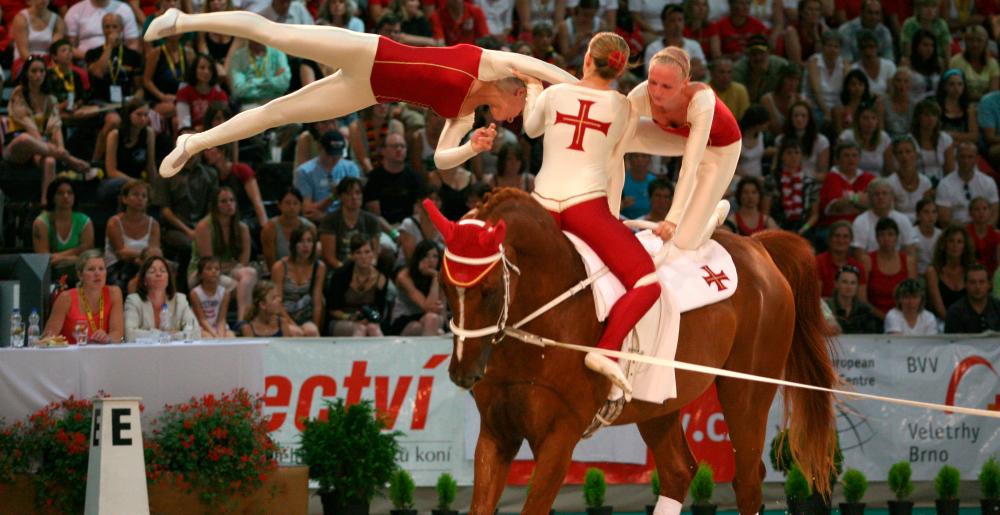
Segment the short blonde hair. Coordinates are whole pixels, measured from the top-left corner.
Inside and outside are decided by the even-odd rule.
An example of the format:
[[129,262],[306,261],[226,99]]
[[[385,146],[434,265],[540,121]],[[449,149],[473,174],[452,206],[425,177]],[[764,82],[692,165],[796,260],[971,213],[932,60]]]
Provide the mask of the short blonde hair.
[[656,53],[650,61],[650,68],[655,65],[675,65],[679,67],[684,78],[690,78],[691,68],[691,64],[690,55],[684,49],[677,47],[666,47]]

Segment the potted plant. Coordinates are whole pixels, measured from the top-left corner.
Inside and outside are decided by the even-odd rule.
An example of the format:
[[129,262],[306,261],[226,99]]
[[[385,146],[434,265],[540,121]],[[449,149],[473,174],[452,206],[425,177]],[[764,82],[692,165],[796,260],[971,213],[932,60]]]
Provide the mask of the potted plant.
[[263,404],[261,396],[253,396],[243,388],[218,396],[208,394],[179,405],[168,405],[152,423],[152,434],[146,440],[145,458],[148,479],[155,484],[164,482],[171,483],[186,493],[196,495],[205,506],[220,510],[227,504],[252,495],[277,469],[277,446],[270,438],[261,409]]
[[585,503],[587,507],[586,511],[588,515],[611,515],[613,510],[612,506],[605,506],[606,483],[603,471],[597,468],[589,468],[586,472],[584,481],[583,490]]
[[[779,432],[772,441],[769,456],[772,467],[776,470],[788,476],[791,469],[796,468],[789,441],[787,429]],[[831,485],[831,493],[843,468],[843,455],[838,438],[835,442],[833,461],[830,477]],[[830,501],[815,490],[814,485],[810,483],[811,498],[810,503],[810,510],[821,510],[820,513],[830,513]]]
[[981,502],[981,512],[985,515],[995,515],[1000,514],[1000,466],[995,457],[990,457],[984,464],[978,477],[982,496]]
[[810,498],[812,493],[809,481],[805,477],[797,465],[793,465],[786,471],[786,480],[784,486],[786,496],[788,511],[790,515],[806,515],[810,513],[809,508],[811,504]]
[[908,499],[913,491],[914,487],[911,481],[912,470],[908,461],[902,461],[893,465],[890,469],[888,476],[888,482],[890,490],[895,494],[895,500],[888,501],[889,515],[911,515],[913,506],[913,502]]
[[390,479],[388,491],[388,496],[392,504],[395,509],[390,510],[391,515],[417,515],[417,510],[413,509],[413,501],[415,489],[415,484],[413,478],[406,470],[400,468],[395,471]]
[[841,515],[862,515],[865,510],[865,503],[861,502],[868,487],[867,479],[863,473],[855,469],[848,469],[844,474],[841,481],[843,486],[843,491],[846,502],[839,504]]
[[369,504],[375,494],[390,478],[396,467],[395,459],[399,449],[399,432],[385,432],[386,426],[383,420],[378,417],[371,401],[364,401],[347,407],[341,398],[334,401],[326,401],[327,416],[304,421],[300,439],[301,444],[298,455],[302,462],[309,466],[309,477],[319,482],[318,494],[321,498],[325,515],[336,514],[368,514]]
[[656,503],[658,502],[660,494],[660,481],[658,471],[654,470],[651,476],[650,485],[651,485],[654,501],[653,505],[645,505],[646,513],[648,515],[652,515],[655,510]]
[[85,503],[93,403],[87,399],[77,399],[71,396],[67,399],[51,403],[31,415],[23,428],[22,437],[19,441],[28,461],[32,464],[26,471],[30,473],[30,480],[35,490],[35,505],[39,512],[83,513]]
[[437,480],[436,487],[438,502],[437,509],[432,510],[432,515],[458,515],[457,511],[451,509],[451,505],[455,500],[457,493],[457,482],[449,473],[442,473]]
[[958,515],[959,511],[959,505],[958,492],[960,477],[960,473],[958,469],[949,465],[943,465],[935,478],[934,485],[937,496],[935,503],[938,515]]
[[712,467],[703,461],[699,466],[690,485],[689,491],[693,500],[691,508],[692,515],[715,515],[717,508],[716,504],[711,503],[715,485]]

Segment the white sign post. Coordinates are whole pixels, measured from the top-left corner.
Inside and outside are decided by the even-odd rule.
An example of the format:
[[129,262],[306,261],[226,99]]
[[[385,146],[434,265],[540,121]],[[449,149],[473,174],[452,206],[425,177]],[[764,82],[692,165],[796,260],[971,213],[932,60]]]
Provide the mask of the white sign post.
[[140,419],[140,397],[95,398],[91,434],[85,515],[125,514],[138,515],[149,515],[149,510]]

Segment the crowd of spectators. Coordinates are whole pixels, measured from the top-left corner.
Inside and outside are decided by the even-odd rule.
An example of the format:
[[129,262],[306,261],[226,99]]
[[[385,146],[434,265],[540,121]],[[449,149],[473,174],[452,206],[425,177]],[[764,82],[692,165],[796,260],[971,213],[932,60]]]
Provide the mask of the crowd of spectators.
[[[174,6],[188,12],[253,11],[279,23],[322,25],[376,33],[413,46],[468,44],[525,53],[578,73],[591,35],[614,30],[630,43],[634,66],[616,85],[625,94],[644,78],[644,62],[665,45],[685,48],[692,57],[692,79],[707,82],[741,122],[743,150],[729,196],[734,206],[724,228],[745,235],[772,228],[804,234],[814,245],[830,324],[845,333],[924,334],[1000,330],[1000,285],[997,174],[1000,167],[1000,67],[996,39],[1000,34],[1000,3],[995,0],[890,2],[863,0],[136,0],[1,0],[0,57],[7,109],[2,121],[3,161],[40,176],[39,214],[32,227],[33,251],[50,253],[53,276],[65,293],[56,298],[45,331],[71,333],[84,321],[94,342],[142,339],[165,333],[174,337],[442,335],[449,311],[436,279],[444,244],[420,204],[429,197],[450,219],[460,218],[496,186],[532,190],[542,145],[522,134],[519,121],[493,120],[484,109],[476,125],[498,124],[495,147],[456,169],[437,170],[432,158],[444,120],[418,105],[381,104],[340,119],[284,127],[195,155],[178,175],[164,180],[155,171],[178,135],[216,126],[231,117],[338,71],[248,40],[198,32],[145,43],[141,35],[152,19]],[[671,204],[679,160],[629,154],[622,203],[622,218],[662,220]],[[97,201],[120,207],[99,232],[75,195],[81,181],[98,181]],[[258,173],[284,174],[282,191],[263,191]]]

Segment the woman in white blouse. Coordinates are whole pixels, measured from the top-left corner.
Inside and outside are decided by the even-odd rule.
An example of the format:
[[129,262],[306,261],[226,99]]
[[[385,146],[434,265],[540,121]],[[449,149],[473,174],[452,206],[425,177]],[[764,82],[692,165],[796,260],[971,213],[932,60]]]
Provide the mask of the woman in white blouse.
[[932,313],[924,308],[924,302],[925,298],[923,285],[917,279],[906,279],[897,286],[895,292],[896,307],[890,310],[886,315],[884,328],[886,334],[915,335],[934,335],[939,333],[937,319]]
[[129,295],[125,302],[125,337],[127,342],[134,342],[139,339],[152,337],[157,338],[166,335],[172,340],[197,339],[201,337],[200,326],[184,294],[176,292],[173,278],[168,265],[164,258],[157,256],[151,256],[143,264],[138,275],[140,279],[137,292]]

